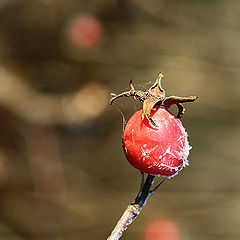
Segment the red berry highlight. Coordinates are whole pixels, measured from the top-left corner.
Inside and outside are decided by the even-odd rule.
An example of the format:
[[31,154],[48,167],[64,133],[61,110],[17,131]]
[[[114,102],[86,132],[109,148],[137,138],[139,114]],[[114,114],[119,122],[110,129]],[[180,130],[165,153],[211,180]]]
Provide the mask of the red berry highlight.
[[171,113],[165,107],[159,107],[155,110],[152,110],[151,115],[154,122],[156,123],[157,127],[151,125],[148,119],[143,114],[143,109],[139,110],[131,117],[126,126],[123,136],[123,146],[126,157],[130,164],[141,171],[150,174],[169,178],[173,177],[186,166],[189,164],[187,159],[191,148],[187,139],[187,134],[180,120]]

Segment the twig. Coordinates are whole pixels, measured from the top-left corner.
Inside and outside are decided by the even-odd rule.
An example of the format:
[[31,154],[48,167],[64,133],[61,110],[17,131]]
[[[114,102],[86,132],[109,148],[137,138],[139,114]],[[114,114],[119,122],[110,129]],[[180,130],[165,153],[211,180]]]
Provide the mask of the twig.
[[159,184],[152,190],[150,190],[151,186],[153,185],[155,176],[149,174],[147,177],[145,183],[144,180],[144,175],[142,172],[142,181],[141,185],[140,190],[133,204],[128,205],[122,216],[118,222],[110,235],[107,239],[108,240],[119,240],[123,233],[127,228],[136,218],[140,213],[142,209],[142,208],[146,203],[147,199],[153,195],[157,189],[164,181],[164,180]]

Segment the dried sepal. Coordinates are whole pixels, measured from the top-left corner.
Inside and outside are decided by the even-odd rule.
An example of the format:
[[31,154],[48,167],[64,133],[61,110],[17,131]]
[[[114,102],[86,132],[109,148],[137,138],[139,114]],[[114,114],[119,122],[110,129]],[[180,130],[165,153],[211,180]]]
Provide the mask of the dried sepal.
[[183,115],[185,111],[185,110],[184,106],[180,103],[179,103],[177,104],[176,104],[178,108],[178,113],[177,118],[181,118]]
[[163,77],[163,73],[159,73],[155,82],[149,89],[148,91],[140,91],[135,90],[132,80],[130,82],[130,90],[119,94],[111,94],[112,98],[110,100],[110,104],[111,104],[117,99],[123,97],[128,97],[132,96],[136,98],[138,100],[143,103],[143,114],[154,127],[157,127],[157,125],[153,120],[151,116],[151,112],[153,109],[155,105],[162,106],[168,109],[171,105],[176,104],[178,108],[178,111],[177,118],[181,118],[185,112],[185,108],[183,107],[182,103],[190,102],[194,102],[198,97],[194,96],[184,97],[172,96],[166,97],[165,92],[162,86],[161,85],[161,81]]
[[153,120],[151,116],[151,112],[156,104],[160,102],[159,101],[158,99],[151,100],[153,99],[148,99],[144,101],[143,106],[143,113],[144,115],[153,126],[157,127],[156,123]]

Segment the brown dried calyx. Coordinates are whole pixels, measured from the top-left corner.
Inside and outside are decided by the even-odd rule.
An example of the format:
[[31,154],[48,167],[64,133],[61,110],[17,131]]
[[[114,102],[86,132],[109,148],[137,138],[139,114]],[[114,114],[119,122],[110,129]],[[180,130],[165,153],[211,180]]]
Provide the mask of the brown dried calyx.
[[164,75],[160,72],[155,82],[152,86],[148,91],[143,91],[135,90],[131,79],[130,84],[130,90],[117,94],[111,93],[112,97],[110,101],[110,105],[111,104],[117,99],[123,97],[128,97],[132,96],[136,99],[143,103],[143,113],[144,115],[153,126],[157,127],[151,116],[151,112],[156,105],[158,106],[162,106],[168,109],[171,105],[176,104],[178,108],[178,113],[177,118],[181,118],[185,112],[185,108],[183,107],[182,103],[195,101],[198,97],[194,96],[184,97],[172,96],[166,97],[165,92],[161,85],[161,79],[162,79]]

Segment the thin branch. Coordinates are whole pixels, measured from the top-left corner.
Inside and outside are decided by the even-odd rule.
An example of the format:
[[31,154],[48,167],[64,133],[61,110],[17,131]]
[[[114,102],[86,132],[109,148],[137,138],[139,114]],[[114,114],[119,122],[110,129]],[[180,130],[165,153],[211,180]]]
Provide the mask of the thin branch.
[[133,204],[128,205],[122,216],[118,222],[110,235],[107,239],[108,240],[116,240],[120,239],[120,238],[129,225],[133,222],[140,213],[148,198],[152,196],[160,185],[164,182],[163,181],[159,184],[151,191],[150,189],[154,182],[154,180],[155,176],[149,174],[144,184],[141,184],[140,190]]
[[117,240],[121,237],[123,233],[127,228],[136,218],[139,214],[141,210],[141,209],[138,204],[133,204],[135,205],[128,205],[128,206],[120,219],[113,230],[111,234],[107,239],[108,240]]

